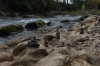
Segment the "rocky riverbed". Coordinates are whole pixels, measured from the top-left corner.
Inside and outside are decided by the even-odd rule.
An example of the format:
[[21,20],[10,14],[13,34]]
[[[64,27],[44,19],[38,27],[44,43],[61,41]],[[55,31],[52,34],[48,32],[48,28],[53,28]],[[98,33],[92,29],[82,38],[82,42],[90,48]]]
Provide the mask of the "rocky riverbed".
[[[31,47],[31,48],[27,46],[28,41],[22,42],[18,44],[11,46],[13,47],[9,47],[6,45],[1,45],[0,48],[0,66],[100,66],[100,16],[96,15],[89,15],[88,17],[83,20],[81,20],[70,26],[68,30],[60,30],[60,39],[55,38],[56,36],[56,29],[58,29],[59,28],[54,29],[48,33],[39,38],[40,39],[38,43],[40,44],[39,48],[37,48]],[[44,37],[47,37],[49,46],[47,47],[44,46]],[[50,39],[52,40],[49,40]],[[63,43],[65,44],[62,44]]]
[[[39,37],[45,34],[47,31],[52,29],[60,25],[63,26],[63,29],[67,29],[69,25],[73,24],[74,22],[75,24],[75,20],[79,18],[80,16],[66,15],[57,15],[53,17],[33,17],[35,18],[31,17],[23,17],[25,18],[19,17],[1,17],[0,15],[0,28],[8,25],[13,25],[11,24],[15,25],[19,24],[17,25],[22,25],[24,28],[24,30],[23,31],[15,32],[11,33],[8,37],[0,37],[0,44],[8,43],[9,42],[19,39],[25,38],[30,36],[34,36],[34,35],[38,37]],[[41,20],[46,23],[50,22],[53,23],[49,26],[45,25],[42,27],[38,28],[38,30],[27,30],[25,27],[25,25],[26,25],[31,22],[37,21],[40,20]],[[70,23],[60,23],[61,20],[65,20],[63,19],[69,19],[70,21]]]

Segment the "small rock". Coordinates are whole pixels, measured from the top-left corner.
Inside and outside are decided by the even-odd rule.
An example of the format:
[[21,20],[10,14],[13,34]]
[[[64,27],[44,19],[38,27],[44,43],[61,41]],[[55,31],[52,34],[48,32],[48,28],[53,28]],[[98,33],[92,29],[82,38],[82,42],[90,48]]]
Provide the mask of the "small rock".
[[59,23],[63,23],[70,22],[70,20],[66,19],[63,20]]
[[33,43],[35,42],[29,41],[28,40],[28,45],[27,43],[28,47],[35,47],[37,48],[41,45],[37,44]]

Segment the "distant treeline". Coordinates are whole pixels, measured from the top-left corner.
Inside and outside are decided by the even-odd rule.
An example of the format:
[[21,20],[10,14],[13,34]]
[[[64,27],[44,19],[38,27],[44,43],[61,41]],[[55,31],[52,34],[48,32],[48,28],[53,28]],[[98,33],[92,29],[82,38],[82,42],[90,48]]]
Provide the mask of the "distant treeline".
[[13,12],[28,13],[44,13],[50,11],[70,11],[85,10],[96,9],[100,9],[100,0],[70,0],[72,3],[73,4],[65,3],[69,1],[67,0],[63,0],[63,2],[58,2],[58,0],[53,1],[55,0],[0,0],[0,10],[5,11],[9,11],[7,12],[12,11]]

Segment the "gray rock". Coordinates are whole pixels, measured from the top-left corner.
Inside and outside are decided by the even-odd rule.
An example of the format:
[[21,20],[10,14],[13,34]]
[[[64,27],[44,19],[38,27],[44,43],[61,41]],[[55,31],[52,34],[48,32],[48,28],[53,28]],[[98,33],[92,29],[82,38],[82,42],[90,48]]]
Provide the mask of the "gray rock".
[[41,45],[34,43],[36,42],[28,41],[28,45],[27,43],[28,47],[35,47],[37,48]]
[[40,45],[38,43],[38,39],[36,37],[32,37],[34,38],[30,40],[32,41],[28,41],[28,47],[34,47],[38,48]]

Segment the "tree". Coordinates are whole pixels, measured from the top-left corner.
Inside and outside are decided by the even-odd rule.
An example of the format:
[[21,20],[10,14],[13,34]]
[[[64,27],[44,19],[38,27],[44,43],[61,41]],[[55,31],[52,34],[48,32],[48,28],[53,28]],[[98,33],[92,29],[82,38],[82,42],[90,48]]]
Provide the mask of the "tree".
[[67,0],[67,5],[68,3],[68,1],[70,0]]
[[55,0],[46,0],[46,6],[45,11],[46,11],[54,10],[54,7],[59,6],[57,3],[59,3],[54,1]]
[[46,7],[46,0],[34,0],[31,4],[34,12],[38,12],[42,13]]
[[82,4],[81,9],[82,11],[85,10],[85,6],[86,5]]
[[85,3],[88,9],[93,9],[99,5],[97,5],[99,1],[100,0],[85,0]]
[[32,9],[29,3],[29,0],[9,0],[9,2],[11,9],[15,10],[13,11],[26,12],[33,10]]
[[63,4],[66,4],[66,0],[63,0]]
[[97,0],[97,6],[99,10],[100,8],[100,0]]

